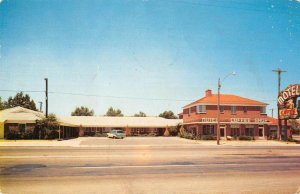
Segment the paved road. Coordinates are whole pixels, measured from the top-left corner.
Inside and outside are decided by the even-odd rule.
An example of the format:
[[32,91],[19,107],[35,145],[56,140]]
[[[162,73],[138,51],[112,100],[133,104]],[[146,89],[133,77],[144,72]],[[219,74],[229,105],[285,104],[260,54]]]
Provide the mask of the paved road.
[[[161,140],[145,139],[141,142],[147,142],[147,146],[137,145],[140,140],[134,139],[121,142],[122,148],[116,140],[88,139],[80,142],[84,145],[88,145],[92,147],[0,147],[0,193],[133,193],[296,193],[300,186],[300,147],[291,146],[205,146],[191,142],[175,139]],[[106,147],[103,142],[107,143]]]

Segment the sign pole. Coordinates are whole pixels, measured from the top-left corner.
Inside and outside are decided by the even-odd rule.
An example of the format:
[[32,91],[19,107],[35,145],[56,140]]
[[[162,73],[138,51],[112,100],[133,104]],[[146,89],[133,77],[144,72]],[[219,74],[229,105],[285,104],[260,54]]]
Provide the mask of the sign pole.
[[[283,72],[287,72],[284,70],[282,70],[279,68],[275,70],[272,70],[272,71],[277,73],[278,75],[278,97],[280,96],[280,92],[281,88],[280,90],[281,82],[281,73]],[[281,139],[282,141],[281,134],[281,130],[282,126],[281,125],[281,121],[279,111],[279,105],[277,102],[278,121],[278,126],[277,135],[280,141]]]

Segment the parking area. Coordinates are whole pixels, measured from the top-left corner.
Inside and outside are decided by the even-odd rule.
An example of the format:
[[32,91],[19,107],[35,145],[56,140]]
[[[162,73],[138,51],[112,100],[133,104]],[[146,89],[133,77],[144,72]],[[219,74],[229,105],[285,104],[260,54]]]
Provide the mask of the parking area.
[[268,146],[300,146],[300,145],[293,142],[281,142],[269,140],[243,141],[220,141],[220,145],[217,145],[216,141],[204,140],[190,140],[182,138],[176,137],[164,137],[127,137],[123,139],[115,139],[104,137],[82,137],[66,140],[59,141],[57,140],[4,140],[0,141],[0,147],[6,146],[11,147],[17,146],[24,147],[82,147],[103,147],[101,148],[114,147],[118,148],[125,147],[132,148],[155,147],[193,147],[210,146],[217,147],[215,146],[228,147],[238,147],[243,146],[247,147]]
[[176,146],[193,145],[197,145],[198,143],[194,141],[184,139],[176,137],[127,137],[123,139],[114,139],[102,137],[82,137],[84,138],[79,138],[80,142],[80,146]]

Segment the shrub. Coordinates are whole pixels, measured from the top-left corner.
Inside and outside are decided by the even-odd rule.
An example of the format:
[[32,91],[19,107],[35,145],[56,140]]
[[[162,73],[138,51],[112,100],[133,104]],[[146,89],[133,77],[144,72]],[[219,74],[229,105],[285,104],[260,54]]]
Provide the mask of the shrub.
[[179,127],[178,129],[175,125],[174,127],[170,127],[169,130],[170,135],[173,136],[177,136],[179,131]]
[[33,139],[34,137],[33,133],[31,132],[27,132],[23,134],[23,139]]
[[58,138],[59,134],[56,130],[54,130],[46,129],[46,133],[44,137],[46,139],[53,139]]
[[254,140],[254,137],[250,136],[241,136],[240,135],[239,140]]
[[178,135],[182,138],[191,139],[193,139],[193,135],[194,134],[187,132],[183,126],[181,126],[179,130],[179,131]]
[[201,138],[201,140],[217,140],[217,137],[212,135],[203,135]]
[[14,140],[21,139],[21,134],[14,131],[11,131],[7,133],[6,138],[7,139]]
[[286,141],[291,142],[296,142],[298,141],[292,138],[288,138],[288,140]]

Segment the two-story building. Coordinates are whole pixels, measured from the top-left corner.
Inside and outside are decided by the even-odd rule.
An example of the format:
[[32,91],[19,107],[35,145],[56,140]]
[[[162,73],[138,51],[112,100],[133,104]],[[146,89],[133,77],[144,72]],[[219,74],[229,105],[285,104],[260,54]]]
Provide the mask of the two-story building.
[[[241,136],[251,136],[255,139],[266,139],[275,138],[277,129],[277,124],[276,119],[268,117],[266,111],[267,103],[262,102],[230,94],[220,94],[220,131],[221,139],[225,139],[228,137],[236,138],[237,139]],[[216,136],[217,132],[217,121],[218,111],[217,107],[218,99],[218,94],[212,94],[212,90],[206,90],[205,97],[202,98],[183,107],[183,124],[185,128],[196,136],[200,137],[206,135]]]

